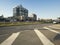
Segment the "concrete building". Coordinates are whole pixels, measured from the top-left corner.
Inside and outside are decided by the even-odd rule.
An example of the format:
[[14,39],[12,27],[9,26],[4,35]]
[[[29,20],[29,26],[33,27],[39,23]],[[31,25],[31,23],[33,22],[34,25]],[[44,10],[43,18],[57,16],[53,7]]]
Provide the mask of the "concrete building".
[[24,15],[20,16],[16,19],[19,19],[21,21],[26,21]]
[[28,19],[30,21],[36,21],[37,19],[37,18],[36,14],[31,14]]
[[[21,5],[18,6],[14,8],[13,9],[13,17],[15,18],[19,18],[19,20],[24,20],[24,21],[28,20],[28,10]],[[21,19],[22,16],[23,19]]]

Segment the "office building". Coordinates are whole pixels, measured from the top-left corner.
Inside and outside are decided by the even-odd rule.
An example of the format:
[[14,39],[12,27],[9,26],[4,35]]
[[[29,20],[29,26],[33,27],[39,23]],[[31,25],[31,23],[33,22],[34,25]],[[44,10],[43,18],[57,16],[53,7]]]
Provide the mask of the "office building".
[[14,8],[13,9],[13,16],[14,18],[18,18],[20,20],[24,20],[24,21],[28,20],[28,10],[21,5],[19,6],[18,6]]

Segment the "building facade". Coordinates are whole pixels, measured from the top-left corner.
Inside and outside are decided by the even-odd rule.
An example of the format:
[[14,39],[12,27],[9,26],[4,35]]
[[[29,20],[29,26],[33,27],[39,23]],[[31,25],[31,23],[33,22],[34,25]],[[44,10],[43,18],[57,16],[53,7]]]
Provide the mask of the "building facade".
[[36,14],[32,14],[33,16],[33,20],[36,21],[37,19],[37,18]]
[[14,8],[13,9],[13,16],[14,18],[18,18],[20,20],[24,20],[24,21],[28,20],[28,10],[21,5],[19,6],[18,6]]
[[30,21],[36,21],[37,19],[37,18],[36,14],[31,14],[28,19]]

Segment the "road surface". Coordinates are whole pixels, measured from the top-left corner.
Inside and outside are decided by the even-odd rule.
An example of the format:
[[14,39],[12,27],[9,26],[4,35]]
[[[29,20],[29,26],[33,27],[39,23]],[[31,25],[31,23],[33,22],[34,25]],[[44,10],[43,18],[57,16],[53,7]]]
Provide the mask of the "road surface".
[[60,45],[60,26],[55,26],[58,24],[54,25],[56,24],[35,24],[37,25],[32,25],[18,26],[4,27],[0,27],[0,45]]

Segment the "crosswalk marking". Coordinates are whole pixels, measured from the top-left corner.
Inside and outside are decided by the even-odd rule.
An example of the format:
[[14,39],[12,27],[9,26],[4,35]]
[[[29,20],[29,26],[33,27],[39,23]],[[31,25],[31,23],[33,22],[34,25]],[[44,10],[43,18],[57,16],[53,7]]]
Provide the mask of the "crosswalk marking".
[[51,26],[48,26],[55,29],[60,29],[60,28]]
[[0,44],[1,45],[12,45],[12,44],[16,38],[17,38],[20,33],[21,32],[16,32],[18,33],[13,33],[10,37]]
[[48,29],[48,30],[58,34],[60,34],[60,32],[54,30],[46,27],[43,28],[47,29]]
[[43,44],[44,45],[55,45],[48,39],[46,38],[48,37],[44,36],[45,35],[36,29],[34,29],[35,32]]

